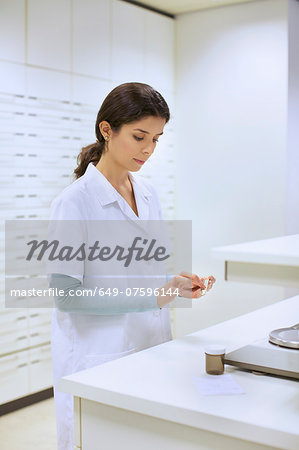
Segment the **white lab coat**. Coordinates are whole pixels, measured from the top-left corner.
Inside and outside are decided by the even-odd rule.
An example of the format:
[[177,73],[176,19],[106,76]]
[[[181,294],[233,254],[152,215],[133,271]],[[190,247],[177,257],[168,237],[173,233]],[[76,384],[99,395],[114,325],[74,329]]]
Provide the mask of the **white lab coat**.
[[[169,308],[158,309],[154,311],[136,312],[113,315],[87,315],[61,312],[55,308],[53,312],[51,341],[52,347],[55,404],[57,427],[58,450],[73,450],[73,397],[69,394],[57,391],[56,386],[58,380],[62,377],[93,366],[101,364],[162,343],[172,339],[170,316]],[[138,218],[128,204],[96,167],[90,162],[84,175],[70,185],[52,202],[50,220],[157,220],[162,218],[160,204],[155,190],[138,175],[129,174],[132,181],[139,217]],[[82,282],[86,273],[76,277]]]

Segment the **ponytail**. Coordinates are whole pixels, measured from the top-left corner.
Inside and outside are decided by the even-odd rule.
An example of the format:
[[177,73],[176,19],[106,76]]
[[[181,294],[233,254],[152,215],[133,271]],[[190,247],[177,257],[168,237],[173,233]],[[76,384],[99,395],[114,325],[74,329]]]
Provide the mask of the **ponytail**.
[[78,166],[74,171],[75,179],[80,178],[85,172],[90,162],[96,165],[99,161],[104,151],[105,147],[105,142],[103,138],[101,143],[98,141],[94,143],[82,148],[77,158],[77,162]]

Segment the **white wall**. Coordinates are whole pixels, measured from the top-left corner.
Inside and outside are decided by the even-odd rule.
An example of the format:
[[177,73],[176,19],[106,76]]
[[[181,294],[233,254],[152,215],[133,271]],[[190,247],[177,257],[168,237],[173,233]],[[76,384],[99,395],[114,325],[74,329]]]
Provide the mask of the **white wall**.
[[293,0],[289,0],[289,9],[288,13],[289,25],[288,33],[289,51],[288,97],[288,138],[287,153],[288,157],[287,172],[287,230],[288,234],[292,234],[299,233],[299,2]]
[[213,274],[217,280],[212,292],[200,301],[193,301],[193,309],[181,309],[176,311],[178,335],[185,334],[284,298],[285,293],[282,288],[241,283],[224,282],[224,269],[221,263],[210,259],[210,247],[281,236],[286,233],[286,158],[288,57],[287,50],[287,3],[283,0],[263,0],[256,2],[179,15],[176,22],[177,32],[176,40],[177,124],[178,147],[177,152],[177,218],[193,220],[193,271],[202,275]]
[[[287,202],[286,207],[286,234],[295,234],[299,233],[299,143],[299,55],[298,47],[299,37],[299,2],[295,0],[288,0],[288,55],[289,59],[288,70],[288,115],[287,138],[287,173],[286,198]],[[286,291],[287,298],[299,294],[299,290],[294,288],[287,288]]]

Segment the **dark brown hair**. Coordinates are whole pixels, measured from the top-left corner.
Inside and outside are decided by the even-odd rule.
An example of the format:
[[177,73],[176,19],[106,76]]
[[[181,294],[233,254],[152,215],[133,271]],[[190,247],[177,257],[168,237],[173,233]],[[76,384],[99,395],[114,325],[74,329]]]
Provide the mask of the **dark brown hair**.
[[75,178],[80,178],[85,172],[89,163],[97,164],[103,154],[105,147],[105,140],[99,129],[99,124],[103,121],[107,121],[110,125],[112,130],[116,133],[120,131],[121,126],[144,118],[150,116],[160,117],[165,119],[166,123],[170,120],[170,114],[168,106],[165,100],[160,93],[147,84],[136,82],[128,82],[120,85],[114,88],[107,96],[104,100],[98,113],[95,125],[95,133],[97,140],[96,142],[83,148],[77,158],[78,167],[74,170]]

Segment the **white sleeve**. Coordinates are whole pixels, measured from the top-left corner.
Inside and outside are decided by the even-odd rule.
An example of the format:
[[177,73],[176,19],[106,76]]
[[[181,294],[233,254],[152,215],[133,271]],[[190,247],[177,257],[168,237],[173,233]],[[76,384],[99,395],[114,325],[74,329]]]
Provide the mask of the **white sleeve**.
[[[55,246],[60,249],[55,255],[55,259],[48,258],[47,263],[47,274],[58,273],[74,277],[83,283],[84,271],[84,259],[75,258],[70,261],[64,259],[68,248],[78,249],[86,240],[86,223],[84,219],[84,207],[82,199],[77,200],[67,195],[63,195],[56,198],[51,205],[50,218],[48,232],[48,241],[54,253]],[[62,252],[61,250],[64,246],[65,250]]]

